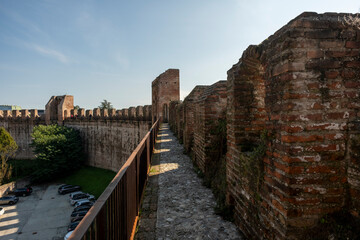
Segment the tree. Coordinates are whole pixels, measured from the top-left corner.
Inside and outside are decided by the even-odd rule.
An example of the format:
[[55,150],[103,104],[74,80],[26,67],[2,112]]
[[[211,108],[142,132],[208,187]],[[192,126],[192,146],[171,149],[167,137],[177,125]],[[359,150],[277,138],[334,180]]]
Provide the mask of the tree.
[[0,180],[0,184],[3,184],[3,182],[11,177],[12,169],[11,165],[10,168],[7,162],[9,158],[14,156],[18,148],[18,146],[14,140],[8,132],[2,127],[0,129],[0,155],[1,159]]
[[114,109],[113,108],[113,107],[111,103],[104,99],[103,102],[102,101],[99,107],[101,110],[107,109],[108,110]]
[[34,152],[38,161],[39,166],[32,176],[32,180],[35,182],[40,182],[55,179],[66,175],[79,168],[84,160],[84,155],[81,138],[78,130],[64,126],[52,125],[47,126],[43,125],[34,127],[32,135],[33,139],[31,145],[34,149]]
[[74,108],[75,110],[79,110],[81,108],[79,107],[81,106],[78,105],[74,106]]

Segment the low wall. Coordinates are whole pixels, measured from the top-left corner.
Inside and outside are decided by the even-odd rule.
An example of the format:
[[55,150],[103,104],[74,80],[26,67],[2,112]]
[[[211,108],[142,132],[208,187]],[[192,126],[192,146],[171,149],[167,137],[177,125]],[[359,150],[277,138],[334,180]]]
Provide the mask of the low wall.
[[29,179],[25,178],[21,179],[17,180],[19,181],[14,181],[0,186],[0,197],[7,195],[10,192],[17,188],[21,188],[25,187],[30,183]]
[[5,184],[0,186],[0,197],[7,195],[8,192],[13,191],[14,188],[15,190],[16,186],[16,182],[14,181],[15,182],[11,182],[7,184]]

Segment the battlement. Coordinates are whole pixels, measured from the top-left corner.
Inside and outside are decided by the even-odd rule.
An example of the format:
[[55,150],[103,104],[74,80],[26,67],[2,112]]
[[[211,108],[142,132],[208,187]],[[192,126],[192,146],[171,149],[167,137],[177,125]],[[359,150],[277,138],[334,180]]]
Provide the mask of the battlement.
[[128,120],[147,121],[151,121],[151,105],[143,105],[145,106],[130,107],[126,109],[117,110],[115,109],[107,110],[109,109],[103,109],[97,108],[85,110],[84,108],[80,108],[79,110],[75,109],[67,110],[64,111],[64,121],[79,120]]
[[35,120],[45,120],[45,115],[38,114],[40,113],[38,112],[43,110],[33,109],[29,109],[31,110],[25,109],[21,110],[0,110],[0,119],[6,120],[10,119],[15,120],[30,120],[28,119]]

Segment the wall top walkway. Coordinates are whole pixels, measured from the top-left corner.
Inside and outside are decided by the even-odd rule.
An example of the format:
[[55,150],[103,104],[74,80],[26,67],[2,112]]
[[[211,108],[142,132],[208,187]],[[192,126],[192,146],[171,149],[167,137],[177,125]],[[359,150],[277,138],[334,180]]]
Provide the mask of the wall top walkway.
[[[149,179],[149,186],[154,187],[154,181],[158,181],[158,190],[151,193],[153,194],[145,194],[142,211],[144,213],[147,209],[152,210],[153,214],[142,214],[139,230],[136,239],[242,239],[242,238],[235,225],[229,222],[224,221],[221,217],[215,214],[214,209],[216,203],[211,190],[202,185],[202,180],[198,178],[193,168],[192,161],[188,156],[183,154],[183,148],[179,143],[170,130],[168,124],[162,124],[159,131],[157,143],[155,149],[154,156],[159,157],[159,163],[153,163],[153,167],[158,168],[158,173],[152,174]],[[157,206],[154,206],[155,202],[150,199],[157,192]],[[152,227],[155,227],[154,234],[148,234]]]

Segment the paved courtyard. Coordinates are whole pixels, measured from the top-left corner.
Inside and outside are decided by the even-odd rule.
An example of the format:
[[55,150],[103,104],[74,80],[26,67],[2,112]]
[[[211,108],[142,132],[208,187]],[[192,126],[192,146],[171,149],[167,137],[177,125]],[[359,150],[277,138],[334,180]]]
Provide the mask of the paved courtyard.
[[5,208],[5,214],[0,217],[0,239],[13,240],[54,240],[63,239],[63,238],[67,232],[67,227],[70,222],[70,215],[73,209],[69,202],[69,198],[68,194],[64,195],[59,195],[57,192],[59,185],[51,185],[49,186],[34,186],[32,195],[25,197],[19,197],[19,202],[14,205],[1,205],[1,207]]

